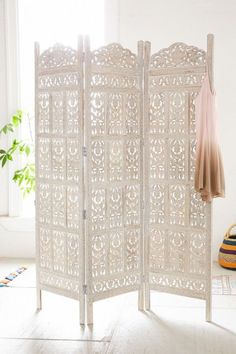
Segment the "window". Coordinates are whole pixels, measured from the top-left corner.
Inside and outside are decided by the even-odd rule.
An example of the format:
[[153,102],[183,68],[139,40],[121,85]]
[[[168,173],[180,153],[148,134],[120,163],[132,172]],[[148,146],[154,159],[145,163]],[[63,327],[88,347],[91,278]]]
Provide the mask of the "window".
[[[97,47],[103,44],[104,40],[104,0],[19,0],[19,39],[20,73],[20,85],[21,107],[24,111],[28,112],[31,117],[34,115],[34,42],[39,41],[41,51],[58,42],[75,47],[77,43],[77,36],[80,34],[89,34],[92,47]],[[25,216],[32,216],[34,213],[33,201],[35,196],[25,197],[22,203],[21,214]],[[26,120],[22,126],[22,138],[27,139],[31,139],[29,127],[29,122]],[[35,128],[31,126],[32,132]]]

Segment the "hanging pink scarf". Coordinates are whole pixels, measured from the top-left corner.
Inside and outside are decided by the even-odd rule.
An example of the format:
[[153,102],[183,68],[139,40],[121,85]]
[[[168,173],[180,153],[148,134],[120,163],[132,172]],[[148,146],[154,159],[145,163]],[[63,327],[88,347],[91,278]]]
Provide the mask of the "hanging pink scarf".
[[210,203],[214,197],[224,197],[225,193],[225,187],[224,174],[220,149],[218,143],[216,125],[217,121],[215,103],[215,91],[212,93],[209,82],[208,72],[205,77],[199,93],[195,100],[196,127],[197,141],[196,156],[195,187],[196,191],[200,192],[202,200]]

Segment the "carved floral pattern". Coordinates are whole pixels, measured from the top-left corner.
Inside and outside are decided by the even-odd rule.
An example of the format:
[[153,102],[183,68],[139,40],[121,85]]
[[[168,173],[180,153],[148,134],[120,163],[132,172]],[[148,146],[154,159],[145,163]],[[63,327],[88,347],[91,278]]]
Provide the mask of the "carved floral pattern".
[[38,142],[37,155],[37,181],[38,187],[37,200],[39,250],[39,282],[45,286],[78,299],[80,288],[80,278],[82,274],[80,254],[80,250],[83,243],[82,226],[82,205],[80,196],[82,191],[82,124],[81,99],[82,83],[80,79],[79,57],[78,52],[70,48],[59,45],[55,45],[44,52],[39,56],[38,75],[38,85],[37,108],[38,112],[37,127]]
[[108,45],[103,47],[102,47],[97,50],[93,51],[91,60],[93,64],[103,68],[107,67],[111,67],[120,69],[125,68],[130,69],[137,68],[138,64],[136,55],[134,54],[128,49],[123,48],[120,44],[116,43],[112,43]]
[[[142,178],[143,174],[142,159],[142,128],[145,132],[145,162],[147,159],[147,206],[148,214],[146,219],[149,243],[149,280],[152,288],[204,298],[206,291],[206,251],[209,240],[207,226],[207,206],[200,199],[193,186],[196,145],[196,129],[194,101],[204,76],[204,70],[199,70],[206,66],[206,53],[193,46],[177,43],[151,56],[149,76],[148,119],[143,121],[142,110],[143,98],[141,74],[138,58],[135,54],[115,43],[91,52],[91,72],[86,79],[88,105],[85,123],[83,115],[83,84],[80,63],[82,53],[59,44],[43,52],[39,58],[38,89],[37,103],[38,115],[37,125],[38,143],[37,155],[38,163],[38,223],[40,282],[78,298],[83,250],[83,205],[82,201],[83,183],[82,147],[84,123],[89,143],[88,150],[88,224],[87,245],[89,249],[90,282],[93,300],[139,288],[141,283],[142,245]],[[190,70],[198,67],[198,72]]]
[[70,66],[78,64],[78,55],[77,51],[69,47],[64,46],[58,43],[52,47],[46,50],[40,55],[39,60],[39,69],[54,69],[61,68],[66,66]]
[[[196,129],[194,101],[197,95],[204,77],[204,67],[206,63],[206,53],[198,48],[179,43],[175,44],[152,55],[150,64],[149,81],[149,112],[147,126],[147,153],[146,157],[149,169],[147,191],[149,198],[148,202],[149,236],[149,281],[152,289],[205,298],[206,294],[206,278],[208,274],[207,263],[207,248],[210,241],[207,226],[207,214],[208,206],[202,200],[194,188],[194,181],[196,146]],[[154,75],[152,69],[157,69]],[[199,70],[194,72],[195,67]]]
[[151,68],[160,68],[177,67],[194,66],[198,66],[206,64],[206,55],[205,51],[193,46],[189,46],[183,43],[178,42],[171,45],[170,47],[163,49],[156,53],[152,55],[150,65]]
[[142,121],[140,105],[142,101],[138,63],[136,55],[116,44],[112,44],[92,52],[92,58],[91,75],[88,79],[90,90],[89,96],[88,131],[91,151],[89,165],[89,174],[90,198],[88,202],[90,207],[91,215],[89,222],[88,230],[91,253],[90,259],[92,271],[91,278],[92,292],[95,299],[101,298],[110,293],[117,294],[122,292],[126,289],[136,289],[140,285],[141,245],[141,231],[140,198],[141,189],[140,140]]

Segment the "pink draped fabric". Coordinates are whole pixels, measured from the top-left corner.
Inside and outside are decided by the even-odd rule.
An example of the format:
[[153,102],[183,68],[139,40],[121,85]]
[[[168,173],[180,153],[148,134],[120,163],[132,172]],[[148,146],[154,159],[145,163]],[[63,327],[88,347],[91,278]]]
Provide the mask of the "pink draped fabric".
[[208,72],[203,81],[203,83],[199,93],[195,100],[196,130],[197,137],[196,156],[195,183],[195,188],[201,195],[202,201],[211,202],[214,197],[225,197],[225,184],[223,167],[220,149],[219,148],[217,134],[217,119],[215,103],[215,91],[212,93],[210,86]]

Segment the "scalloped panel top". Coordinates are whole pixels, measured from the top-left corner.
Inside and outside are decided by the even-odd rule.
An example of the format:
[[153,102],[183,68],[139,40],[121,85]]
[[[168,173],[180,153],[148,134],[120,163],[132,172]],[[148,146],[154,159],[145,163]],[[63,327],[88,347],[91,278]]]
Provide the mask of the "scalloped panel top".
[[47,69],[58,68],[75,65],[78,65],[78,52],[70,47],[64,46],[58,43],[44,51],[39,57],[39,68],[42,69]]
[[138,67],[138,63],[137,56],[128,49],[122,47],[120,44],[116,43],[112,43],[110,44],[102,47],[92,52],[92,64],[97,65],[95,66],[108,67],[128,69],[134,69]]
[[177,67],[202,66],[206,64],[206,52],[194,46],[190,46],[180,42],[176,42],[170,46],[159,51],[151,56],[150,65],[151,68],[158,68],[173,67],[171,68]]

